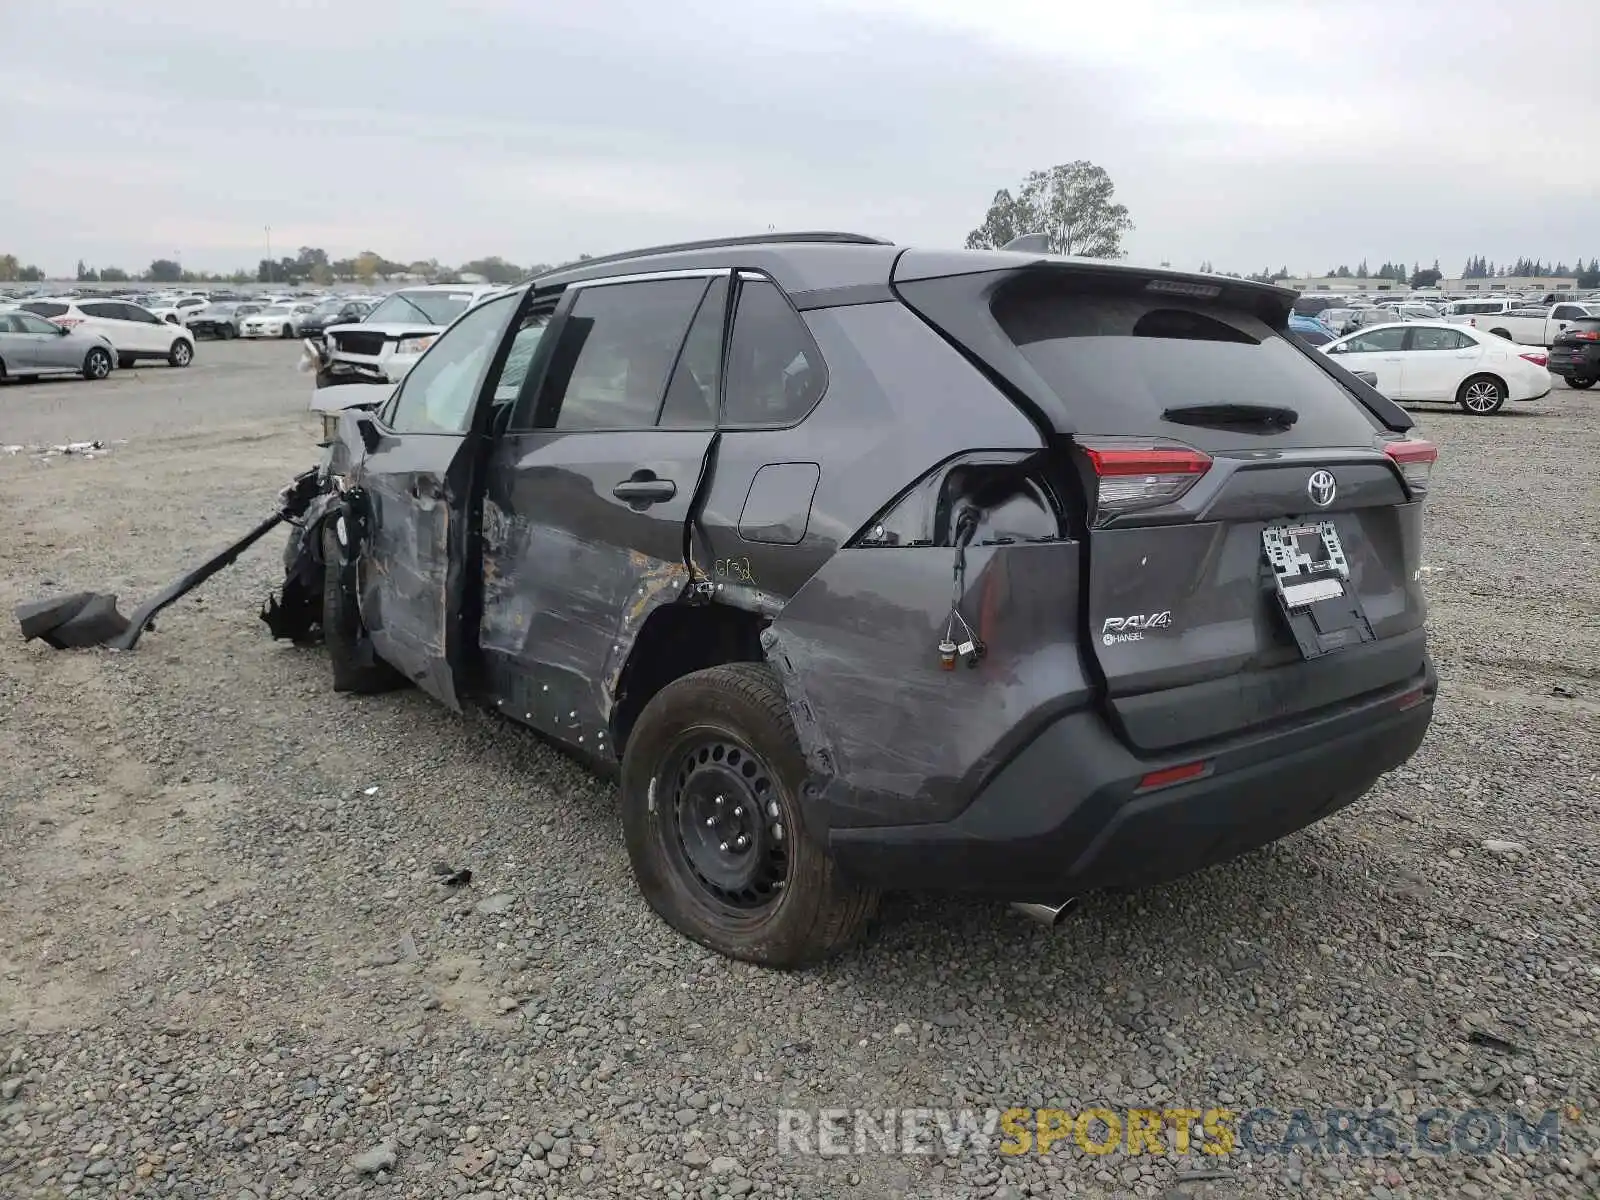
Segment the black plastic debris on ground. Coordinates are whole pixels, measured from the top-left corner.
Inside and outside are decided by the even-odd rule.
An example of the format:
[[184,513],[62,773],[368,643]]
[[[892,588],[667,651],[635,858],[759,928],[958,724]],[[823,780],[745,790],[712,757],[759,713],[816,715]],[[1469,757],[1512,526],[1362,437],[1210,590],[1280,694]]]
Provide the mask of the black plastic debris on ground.
[[18,604],[14,611],[25,640],[39,639],[55,649],[83,648],[98,645],[125,632],[130,622],[117,611],[117,595],[79,591],[69,595]]
[[441,861],[433,864],[432,870],[437,882],[443,886],[452,888],[463,886],[471,882],[472,878],[472,871],[467,868],[456,869]]

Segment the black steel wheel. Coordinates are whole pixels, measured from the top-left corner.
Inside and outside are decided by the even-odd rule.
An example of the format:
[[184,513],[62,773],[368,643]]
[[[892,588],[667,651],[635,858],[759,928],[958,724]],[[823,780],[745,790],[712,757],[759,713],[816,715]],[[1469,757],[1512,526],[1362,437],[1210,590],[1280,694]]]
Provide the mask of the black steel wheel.
[[807,772],[781,688],[768,668],[741,662],[696,672],[671,683],[647,703],[628,739],[622,767],[622,816],[628,851],[640,889],[656,913],[681,933],[730,957],[782,968],[802,967],[825,959],[849,944],[864,928],[876,906],[876,893],[839,876],[803,794]]
[[772,795],[772,771],[748,746],[715,730],[699,729],[687,731],[668,755],[664,768],[655,778],[657,802],[668,810],[668,847],[681,871],[693,878],[706,893],[707,899],[724,907],[730,917],[759,914],[775,905],[787,880],[789,864],[781,808]]

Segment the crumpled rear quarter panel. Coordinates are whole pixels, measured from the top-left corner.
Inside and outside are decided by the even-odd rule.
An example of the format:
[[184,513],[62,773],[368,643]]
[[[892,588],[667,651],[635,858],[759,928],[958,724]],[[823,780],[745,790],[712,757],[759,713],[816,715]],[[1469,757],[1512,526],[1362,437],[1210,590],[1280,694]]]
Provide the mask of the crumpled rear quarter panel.
[[968,803],[977,788],[1051,717],[1088,704],[1091,690],[1076,641],[1081,546],[1074,541],[968,548],[960,605],[962,614],[987,647],[976,668],[958,662],[953,672],[941,669],[938,652],[952,606],[955,550],[946,548],[865,548],[840,551],[796,594],[764,637],[768,658],[781,677],[807,759],[834,826],[908,823],[948,819]]

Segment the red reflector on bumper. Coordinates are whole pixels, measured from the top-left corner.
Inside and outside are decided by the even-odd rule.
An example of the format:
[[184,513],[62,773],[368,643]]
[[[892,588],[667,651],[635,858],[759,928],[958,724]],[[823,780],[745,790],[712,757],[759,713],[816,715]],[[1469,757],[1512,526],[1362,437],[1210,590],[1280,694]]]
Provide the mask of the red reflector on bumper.
[[1209,764],[1206,760],[1152,771],[1141,778],[1138,787],[1139,791],[1163,787],[1201,777],[1209,771]]
[[1428,694],[1425,688],[1418,688],[1401,695],[1396,702],[1396,707],[1401,711],[1406,711],[1417,706],[1426,701]]

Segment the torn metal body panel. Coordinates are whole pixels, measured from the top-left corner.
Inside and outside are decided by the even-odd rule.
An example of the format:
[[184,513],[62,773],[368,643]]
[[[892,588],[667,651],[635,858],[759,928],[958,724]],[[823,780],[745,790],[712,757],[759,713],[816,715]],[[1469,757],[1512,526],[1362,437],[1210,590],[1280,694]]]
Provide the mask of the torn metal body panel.
[[[945,820],[959,811],[997,768],[1047,720],[1090,704],[1093,688],[1078,651],[1073,629],[1080,585],[1080,545],[1075,541],[970,548],[965,555],[964,581],[952,595],[953,555],[925,547],[843,549],[793,598],[763,639],[769,660],[784,683],[793,718],[832,826],[863,826]],[[935,651],[947,627],[953,601],[987,650],[974,665],[945,669]]]
[[464,438],[450,435],[415,434],[385,437],[364,459],[355,475],[367,501],[368,535],[357,562],[357,590],[362,620],[378,655],[424,690],[459,711],[455,674],[460,634],[459,610],[463,556],[457,548],[466,546],[468,456],[462,453]]
[[601,437],[543,432],[507,435],[492,449],[482,510],[482,610],[478,635],[486,688],[513,717],[555,736],[589,747],[609,733],[621,675],[641,628],[658,606],[684,599],[692,576],[685,560],[685,527],[712,437],[708,430]]

